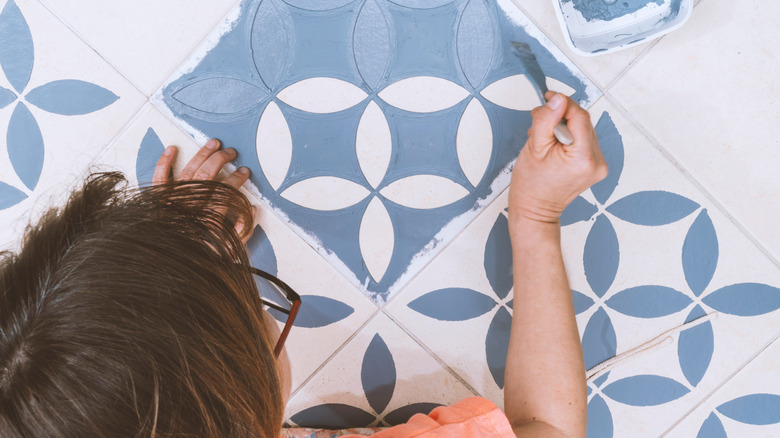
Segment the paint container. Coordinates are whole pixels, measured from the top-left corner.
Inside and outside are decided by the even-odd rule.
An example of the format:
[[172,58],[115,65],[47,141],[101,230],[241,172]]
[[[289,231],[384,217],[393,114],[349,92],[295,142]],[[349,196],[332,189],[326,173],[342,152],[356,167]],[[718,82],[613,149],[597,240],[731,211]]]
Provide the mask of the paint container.
[[690,16],[693,8],[693,0],[552,0],[555,10],[568,45],[577,53],[587,56],[603,54],[623,49],[657,38],[682,26]]

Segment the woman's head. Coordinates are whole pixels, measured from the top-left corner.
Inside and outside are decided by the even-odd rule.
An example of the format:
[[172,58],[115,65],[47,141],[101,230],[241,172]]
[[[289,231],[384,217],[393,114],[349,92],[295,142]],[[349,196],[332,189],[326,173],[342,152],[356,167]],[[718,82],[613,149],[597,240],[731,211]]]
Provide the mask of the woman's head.
[[216,182],[178,182],[129,191],[118,188],[125,181],[120,174],[111,173],[92,176],[62,209],[49,211],[38,224],[29,228],[19,254],[6,254],[0,262],[0,436],[106,436],[197,436],[264,437],[278,436],[283,410],[279,372],[272,352],[274,340],[264,324],[261,304],[249,271],[246,250],[234,228],[236,222],[252,223],[251,205],[237,190]]

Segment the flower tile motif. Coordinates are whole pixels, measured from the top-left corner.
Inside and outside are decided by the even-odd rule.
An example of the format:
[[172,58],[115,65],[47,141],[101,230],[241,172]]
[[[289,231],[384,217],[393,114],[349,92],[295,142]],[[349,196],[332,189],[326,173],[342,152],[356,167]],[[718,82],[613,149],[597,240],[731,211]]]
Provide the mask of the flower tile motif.
[[[112,92],[92,83],[74,79],[66,79],[56,80],[29,90],[27,86],[32,74],[35,60],[34,43],[30,29],[21,11],[14,0],[9,0],[0,13],[0,66],[13,91],[0,87],[0,109],[16,103],[8,125],[6,144],[11,164],[16,174],[29,191],[35,190],[41,176],[45,152],[45,146],[40,126],[28,108],[28,104],[51,113],[67,116],[85,115],[100,110],[114,103],[119,97]],[[27,198],[27,193],[0,180],[0,210],[12,207]]]
[[[284,215],[321,253],[337,258],[343,272],[381,304],[433,255],[433,251],[452,236],[508,184],[506,169],[523,145],[530,120],[529,110],[540,103],[537,96],[521,93],[530,82],[507,40],[525,41],[533,48],[550,85],[557,84],[586,106],[599,94],[510,2],[452,0],[431,3],[419,1],[393,2],[389,0],[300,2],[257,0],[243,3],[240,17],[194,68],[169,82],[161,91],[158,101],[193,131],[220,139],[239,150],[239,162],[253,170],[252,179],[270,206]],[[500,89],[520,97],[509,103],[487,92],[508,78],[513,82]]]

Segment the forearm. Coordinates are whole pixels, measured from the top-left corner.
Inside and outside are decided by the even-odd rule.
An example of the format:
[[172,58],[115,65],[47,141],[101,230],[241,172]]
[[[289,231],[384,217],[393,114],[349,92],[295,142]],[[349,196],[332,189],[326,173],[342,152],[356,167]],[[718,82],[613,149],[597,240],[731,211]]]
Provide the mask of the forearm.
[[514,217],[509,219],[513,251],[514,293],[513,319],[506,367],[505,386],[505,412],[514,426],[535,421],[546,423],[571,437],[584,437],[587,412],[587,399],[584,364],[571,296],[561,253],[559,224],[538,222],[521,217]]

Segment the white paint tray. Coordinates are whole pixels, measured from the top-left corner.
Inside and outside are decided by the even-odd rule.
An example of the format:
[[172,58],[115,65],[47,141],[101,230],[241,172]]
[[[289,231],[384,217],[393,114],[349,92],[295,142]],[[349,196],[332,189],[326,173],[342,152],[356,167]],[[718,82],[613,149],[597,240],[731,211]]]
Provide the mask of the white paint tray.
[[603,54],[633,46],[661,36],[674,30],[683,25],[690,16],[693,8],[693,0],[552,0],[564,35],[569,45],[575,52],[587,56]]

